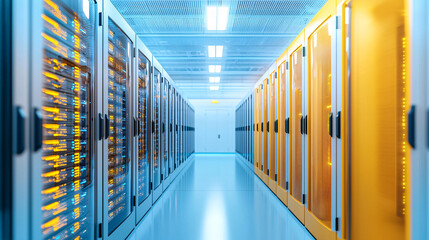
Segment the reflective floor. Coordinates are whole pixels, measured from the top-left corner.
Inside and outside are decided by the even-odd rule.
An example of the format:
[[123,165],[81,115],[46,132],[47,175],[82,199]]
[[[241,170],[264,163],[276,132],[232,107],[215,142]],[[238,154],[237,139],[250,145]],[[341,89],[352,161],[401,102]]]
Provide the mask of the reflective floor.
[[262,182],[257,176],[253,174],[243,161],[234,155],[222,154],[197,154],[156,203],[129,237],[129,239],[144,240],[236,240],[242,239],[249,240],[257,239],[264,240],[290,239],[295,240],[313,238],[304,227]]

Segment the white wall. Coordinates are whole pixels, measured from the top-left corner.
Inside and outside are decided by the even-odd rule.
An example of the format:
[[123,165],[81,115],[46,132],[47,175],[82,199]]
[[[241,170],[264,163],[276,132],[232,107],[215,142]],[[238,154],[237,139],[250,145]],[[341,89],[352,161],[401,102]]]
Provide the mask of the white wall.
[[189,99],[194,108],[195,112],[195,139],[196,143],[195,144],[196,152],[211,153],[215,152],[230,153],[235,152],[235,109],[240,100],[238,99],[220,99],[218,104],[211,103],[211,100],[203,99]]

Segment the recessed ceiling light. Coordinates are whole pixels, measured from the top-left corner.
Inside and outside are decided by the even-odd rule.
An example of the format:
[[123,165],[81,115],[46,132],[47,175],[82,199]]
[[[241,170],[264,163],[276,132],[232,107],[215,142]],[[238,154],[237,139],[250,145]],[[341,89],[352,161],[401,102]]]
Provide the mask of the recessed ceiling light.
[[208,6],[207,9],[207,24],[208,30],[226,30],[227,22],[228,21],[229,9],[228,7],[222,7]]
[[216,91],[219,90],[219,86],[210,86],[210,90],[212,91]]
[[209,82],[214,83],[219,83],[220,81],[220,77],[209,77]]
[[219,73],[221,72],[221,65],[209,65],[209,72],[211,73],[216,73],[214,72]]
[[207,16],[208,30],[216,30],[217,28],[217,7],[209,6],[211,7],[207,7]]
[[211,103],[214,104],[218,104],[220,102],[217,100],[212,100]]
[[216,57],[218,58],[222,57],[223,53],[223,46],[216,46]]
[[217,30],[226,30],[227,23],[228,19],[229,8],[227,7],[218,7],[217,12]]
[[221,71],[221,65],[216,65],[215,70],[216,73],[220,73]]
[[210,58],[212,58],[216,56],[216,46],[208,46],[208,54]]

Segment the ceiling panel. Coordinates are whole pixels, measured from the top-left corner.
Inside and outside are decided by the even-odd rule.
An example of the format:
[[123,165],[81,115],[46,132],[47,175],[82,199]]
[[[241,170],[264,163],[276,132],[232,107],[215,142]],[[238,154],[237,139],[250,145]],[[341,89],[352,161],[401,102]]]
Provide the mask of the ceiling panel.
[[[242,1],[238,0],[172,0],[168,1],[154,0],[111,0],[164,68],[174,80],[181,92],[189,98],[201,99],[210,98],[242,98],[248,93],[254,84],[292,41],[324,4],[327,0],[267,0],[263,1],[255,0]],[[226,31],[207,31],[206,6],[229,6],[229,13]],[[208,58],[208,45],[224,45],[223,58]],[[208,68],[209,64],[222,65],[222,72],[217,74],[209,73]],[[220,84],[209,83],[209,76],[220,76]],[[210,85],[219,85],[219,91],[209,91]]]

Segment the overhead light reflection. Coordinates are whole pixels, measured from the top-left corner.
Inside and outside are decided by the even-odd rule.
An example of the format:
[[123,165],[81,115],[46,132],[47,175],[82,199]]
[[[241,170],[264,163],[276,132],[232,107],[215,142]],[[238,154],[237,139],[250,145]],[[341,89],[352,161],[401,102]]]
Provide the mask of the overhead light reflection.
[[208,198],[209,199],[207,205],[205,206],[204,223],[203,236],[202,240],[227,240],[227,231],[228,233],[227,224],[226,211],[225,204],[223,200],[221,192],[212,192]]

